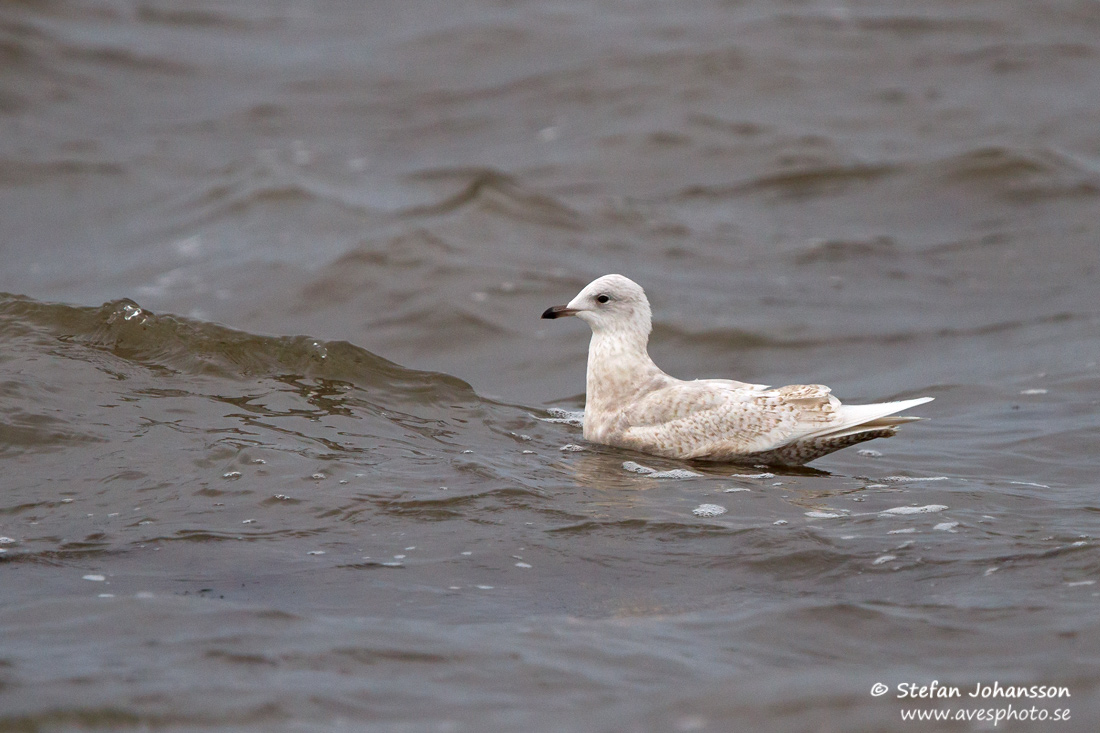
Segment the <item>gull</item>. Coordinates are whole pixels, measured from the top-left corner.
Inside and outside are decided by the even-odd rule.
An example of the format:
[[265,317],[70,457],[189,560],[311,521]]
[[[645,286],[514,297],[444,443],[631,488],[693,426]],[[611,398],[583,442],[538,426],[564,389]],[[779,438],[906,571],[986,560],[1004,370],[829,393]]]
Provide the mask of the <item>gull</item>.
[[680,380],[666,374],[650,358],[647,348],[651,327],[651,309],[643,288],[623,275],[608,274],[593,281],[566,305],[547,308],[541,318],[579,317],[593,330],[588,355],[583,436],[587,441],[675,459],[784,465],[801,465],[832,452],[868,440],[893,436],[900,425],[921,418],[894,416],[898,412],[932,401],[932,397],[863,405],[843,405],[824,384],[794,385],[777,388],[725,379]]

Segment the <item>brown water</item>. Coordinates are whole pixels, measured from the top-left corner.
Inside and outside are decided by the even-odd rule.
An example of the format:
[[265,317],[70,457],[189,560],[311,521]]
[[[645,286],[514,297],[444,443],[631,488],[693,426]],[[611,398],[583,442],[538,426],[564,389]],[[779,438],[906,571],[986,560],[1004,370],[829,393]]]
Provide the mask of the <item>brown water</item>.
[[[438,2],[51,2],[0,5],[0,292],[0,390],[0,731],[139,730],[334,731],[485,731],[990,730],[991,723],[903,723],[902,709],[1070,708],[1070,722],[1000,722],[996,730],[1095,730],[1100,714],[1100,12],[1095,2]],[[846,402],[936,396],[896,438],[830,455],[805,472],[687,466],[584,444],[572,414],[582,408],[587,328],[538,317],[604,272],[622,272],[646,286],[656,313],[651,353],[674,376],[827,383]],[[1070,699],[898,701],[896,684],[935,681],[969,690],[979,683],[1067,686]],[[667,479],[627,471],[626,461],[703,475]],[[728,510],[711,518],[692,513],[704,503]]]

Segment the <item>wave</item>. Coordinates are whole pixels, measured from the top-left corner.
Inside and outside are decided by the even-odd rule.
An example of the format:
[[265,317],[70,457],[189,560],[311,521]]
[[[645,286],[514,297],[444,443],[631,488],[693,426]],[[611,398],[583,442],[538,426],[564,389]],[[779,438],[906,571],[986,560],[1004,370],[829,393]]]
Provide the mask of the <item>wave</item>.
[[[975,194],[999,196],[1015,203],[1039,198],[1089,196],[1100,195],[1100,164],[1069,153],[1047,148],[1029,149],[994,145],[973,148],[932,160],[910,159],[869,161],[846,160],[843,151],[830,151],[828,161],[808,161],[725,183],[692,185],[681,188],[672,194],[672,200],[717,199],[766,194],[797,198],[838,195],[891,180],[903,186],[916,186],[923,190],[951,188],[971,189]],[[796,151],[808,143],[795,141],[789,144]]]
[[[138,21],[149,24],[206,30],[217,29],[238,31],[261,30],[269,30],[283,25],[283,18],[267,16],[245,17],[239,14],[230,14],[223,7],[200,9],[184,9],[165,7],[158,7],[148,3],[142,3],[135,9],[135,16]],[[234,9],[236,13],[247,12],[247,8],[243,6]]]
[[121,176],[125,171],[124,166],[116,162],[101,160],[92,160],[76,158],[63,158],[34,162],[8,158],[0,159],[0,185],[23,186],[64,176]]
[[959,185],[1017,201],[1041,198],[1100,194],[1100,171],[1077,158],[1051,149],[1020,149],[1003,146],[986,146],[965,151],[926,166],[925,173],[940,185]]
[[866,186],[898,173],[903,169],[899,165],[891,163],[836,163],[834,164],[808,165],[789,170],[767,173],[739,182],[716,185],[693,185],[681,189],[675,196],[680,199],[705,198],[720,198],[763,193],[777,193],[792,197],[802,197],[840,194],[855,186]]
[[475,205],[498,214],[542,225],[573,229],[579,228],[583,219],[580,214],[549,195],[529,190],[511,176],[490,168],[450,168],[422,170],[411,177],[413,181],[431,182],[457,180],[462,184],[460,190],[436,202],[407,208],[400,213],[404,217],[436,216],[453,212],[468,206]]
[[189,190],[160,202],[158,218],[170,223],[164,227],[163,235],[192,233],[196,227],[225,219],[238,219],[257,208],[274,207],[278,210],[324,204],[361,222],[386,213],[346,187],[307,174],[288,159],[294,154],[271,150],[261,150],[251,160],[229,164]]
[[178,373],[236,379],[295,376],[340,381],[362,388],[383,387],[389,394],[399,394],[414,401],[434,403],[477,402],[477,396],[466,382],[448,375],[407,369],[345,341],[325,341],[303,336],[281,337],[255,335],[215,324],[175,316],[153,314],[130,299],[113,300],[97,308],[40,302],[21,296],[0,294],[0,333],[6,336],[46,331],[61,343],[76,344],[110,353],[132,363],[167,369]]
[[687,329],[664,323],[654,325],[654,334],[661,340],[690,342],[728,350],[755,348],[797,349],[850,344],[868,344],[963,338],[968,338],[1051,324],[1060,324],[1072,321],[1088,322],[1092,317],[1088,314],[1061,312],[1038,315],[1032,318],[996,321],[967,327],[946,327],[927,329],[917,329],[882,333],[848,334],[830,333],[819,338],[785,338],[769,333],[753,332],[730,328]]

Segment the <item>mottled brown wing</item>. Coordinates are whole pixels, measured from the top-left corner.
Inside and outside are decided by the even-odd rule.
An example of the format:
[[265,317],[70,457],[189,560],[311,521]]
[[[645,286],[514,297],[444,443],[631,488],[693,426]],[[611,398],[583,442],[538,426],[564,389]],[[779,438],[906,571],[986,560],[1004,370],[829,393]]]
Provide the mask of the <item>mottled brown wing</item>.
[[820,385],[796,385],[765,391],[737,389],[719,390],[701,383],[682,382],[654,392],[639,402],[625,418],[628,424],[615,441],[618,445],[680,458],[704,458],[712,455],[733,456],[773,450],[835,421],[838,402],[827,387]]

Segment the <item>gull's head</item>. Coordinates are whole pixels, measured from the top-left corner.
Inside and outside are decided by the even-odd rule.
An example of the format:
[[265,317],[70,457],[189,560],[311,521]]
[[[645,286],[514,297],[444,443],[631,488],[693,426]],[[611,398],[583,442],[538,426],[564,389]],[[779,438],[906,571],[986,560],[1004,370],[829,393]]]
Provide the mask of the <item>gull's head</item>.
[[594,332],[635,333],[647,339],[651,329],[651,310],[642,286],[621,275],[609,274],[596,279],[584,288],[566,306],[556,306],[549,308],[542,314],[542,318],[552,319],[567,316],[576,316],[588,323]]

